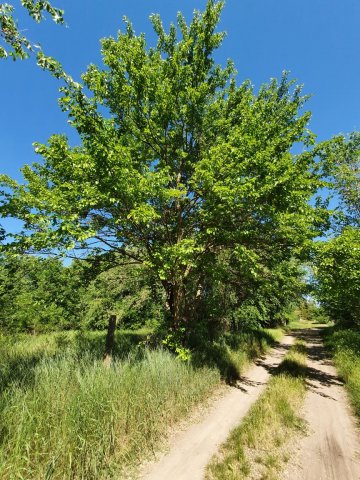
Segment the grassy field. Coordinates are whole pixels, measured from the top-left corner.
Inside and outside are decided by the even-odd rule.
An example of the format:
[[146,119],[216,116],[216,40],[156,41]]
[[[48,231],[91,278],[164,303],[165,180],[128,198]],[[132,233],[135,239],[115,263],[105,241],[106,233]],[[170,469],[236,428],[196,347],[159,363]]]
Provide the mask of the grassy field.
[[324,338],[326,346],[332,354],[339,374],[345,382],[348,391],[357,416],[360,418],[360,331],[350,330],[351,329],[344,330],[333,328],[324,329]]
[[291,436],[305,430],[305,423],[298,414],[305,395],[306,358],[304,344],[299,340],[290,350],[270,381],[264,393],[253,406],[239,427],[233,430],[229,438],[209,464],[206,475],[206,480],[234,480],[251,479],[274,480],[278,478],[278,472],[289,458],[286,449],[286,443]]
[[[118,332],[113,367],[106,370],[101,361],[105,334],[101,332],[73,332],[35,336],[0,337],[0,474],[1,480],[24,479],[75,479],[89,480],[119,478],[121,471],[137,464],[158,447],[170,427],[188,414],[195,405],[203,402],[219,387],[228,370],[242,371],[251,359],[265,351],[282,334],[279,330],[272,332],[261,331],[229,337],[224,344],[214,344],[208,351],[187,363],[160,349],[150,350],[146,345],[149,332]],[[210,356],[218,351],[216,359]]]

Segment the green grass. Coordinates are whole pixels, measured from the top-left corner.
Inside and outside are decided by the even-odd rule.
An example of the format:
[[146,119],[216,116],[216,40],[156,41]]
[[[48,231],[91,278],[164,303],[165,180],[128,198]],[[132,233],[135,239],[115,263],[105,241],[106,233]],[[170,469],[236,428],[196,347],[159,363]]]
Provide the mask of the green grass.
[[222,378],[228,383],[232,384],[242,375],[251,362],[265,353],[281,339],[284,334],[283,330],[279,328],[277,329],[262,329],[245,332],[228,334],[221,338],[221,340],[201,346],[193,355],[193,364],[196,366],[206,365],[219,370]]
[[352,402],[356,415],[360,418],[360,330],[343,329],[329,328],[324,330],[324,338],[326,346],[332,354],[339,374],[344,381]]
[[[221,385],[222,372],[216,362],[207,364],[185,363],[163,350],[149,350],[147,346],[149,332],[119,331],[112,369],[105,369],[102,363],[104,332],[72,332],[34,336],[0,337],[0,479],[5,480],[21,479],[26,480],[50,479],[55,480],[101,480],[118,478],[157,449],[171,427],[188,414],[194,406],[203,402]],[[271,332],[260,331],[229,337],[223,346],[229,360],[240,370],[252,359],[263,352],[281,335],[280,331]]]
[[302,329],[306,329],[313,328],[319,326],[317,323],[309,320],[294,320],[285,327],[285,330],[289,331],[293,330]]
[[207,368],[195,370],[189,365],[177,360],[166,351],[145,351],[142,359],[130,358],[124,361],[117,361],[111,369],[104,368],[101,361],[95,361],[89,356],[84,356],[80,359],[69,355],[43,359],[33,369],[31,382],[15,383],[5,391],[1,400],[1,418],[0,425],[3,439],[0,451],[0,478],[4,480],[16,478],[29,479],[105,479],[119,474],[120,467],[134,464],[142,456],[156,447],[167,428],[184,416],[192,406],[204,400],[221,381],[218,371]]
[[214,457],[208,466],[206,476],[206,480],[239,480],[253,478],[258,478],[264,480],[274,480],[278,478],[278,473],[289,457],[286,451],[286,443],[291,436],[300,432],[304,432],[305,426],[304,422],[298,414],[305,395],[306,358],[304,344],[299,341],[291,349],[270,381],[264,393],[252,407],[240,426],[234,429],[227,441],[222,446],[219,453]]

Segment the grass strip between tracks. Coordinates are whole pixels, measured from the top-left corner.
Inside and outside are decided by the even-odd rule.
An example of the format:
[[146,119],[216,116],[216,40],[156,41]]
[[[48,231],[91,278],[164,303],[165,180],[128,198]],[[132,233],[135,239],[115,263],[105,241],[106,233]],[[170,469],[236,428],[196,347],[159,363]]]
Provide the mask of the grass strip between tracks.
[[303,341],[297,340],[276,370],[265,391],[252,407],[247,415],[240,425],[233,430],[228,439],[213,458],[207,467],[206,480],[233,480],[250,479],[273,480],[277,479],[279,472],[288,460],[290,455],[287,449],[288,440],[294,435],[303,434],[306,430],[306,425],[299,413],[304,400],[306,389],[306,349]]

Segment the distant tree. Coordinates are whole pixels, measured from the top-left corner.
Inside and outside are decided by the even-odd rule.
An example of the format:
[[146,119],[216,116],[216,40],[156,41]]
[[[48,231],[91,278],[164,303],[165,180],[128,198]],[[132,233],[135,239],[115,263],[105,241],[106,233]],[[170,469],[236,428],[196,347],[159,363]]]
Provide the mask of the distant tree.
[[[36,152],[43,157],[43,162],[22,168],[26,183],[21,185],[7,177],[2,177],[4,183],[2,214],[16,217],[24,220],[25,230],[7,245],[18,250],[51,253],[55,249],[66,252],[77,250],[83,255],[95,255],[108,251],[115,251],[130,263],[142,264],[151,269],[164,289],[168,310],[169,326],[173,331],[189,327],[199,309],[195,307],[206,295],[206,278],[217,256],[225,249],[243,252],[257,263],[257,251],[262,250],[281,259],[297,253],[318,233],[322,218],[309,201],[319,185],[312,148],[313,136],[307,129],[310,113],[301,113],[306,98],[284,75],[280,82],[273,80],[256,94],[249,81],[237,86],[232,62],[223,68],[214,63],[213,53],[222,43],[225,34],[216,31],[223,4],[209,0],[204,13],[196,12],[189,26],[180,13],[176,24],[166,34],[158,14],[150,17],[159,41],[154,48],[147,48],[144,35],[136,36],[128,20],[126,32],[102,41],[103,69],[91,65],[82,78],[86,88],[70,82],[64,88],[60,104],[81,137],[81,146],[71,148],[65,136],[53,135],[47,145],[36,144]],[[290,154],[291,146],[299,142],[305,145],[304,153],[297,155]]]
[[55,259],[43,259],[25,256],[18,257],[8,256],[0,256],[0,327],[3,331],[16,332],[39,332],[79,327],[80,303],[82,288],[81,279],[73,267],[64,267],[62,263]]

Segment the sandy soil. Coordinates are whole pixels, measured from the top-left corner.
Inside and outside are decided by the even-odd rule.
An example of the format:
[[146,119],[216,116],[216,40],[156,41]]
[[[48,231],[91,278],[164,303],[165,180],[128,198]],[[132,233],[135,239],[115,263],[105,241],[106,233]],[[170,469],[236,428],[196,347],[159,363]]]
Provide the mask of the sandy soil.
[[360,449],[359,432],[351,412],[345,390],[341,382],[338,378],[334,367],[327,357],[317,328],[310,330],[297,333],[307,341],[309,353],[308,365],[309,369],[308,392],[304,407],[304,416],[309,425],[309,435],[300,440],[297,453],[287,467],[281,479],[288,480],[360,480]]
[[236,387],[229,388],[229,392],[224,396],[216,401],[201,422],[193,425],[186,430],[176,435],[170,442],[169,452],[161,457],[156,462],[145,465],[141,473],[141,479],[146,480],[199,480],[203,478],[205,469],[213,454],[217,452],[218,448],[226,439],[233,428],[237,426],[264,389],[271,374],[279,363],[293,341],[293,336],[286,335],[279,345],[271,351],[269,355],[256,363],[238,383]]

